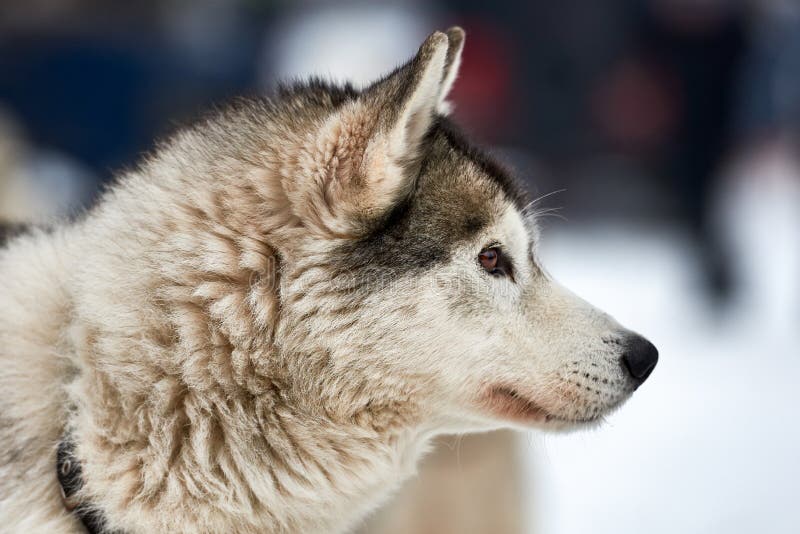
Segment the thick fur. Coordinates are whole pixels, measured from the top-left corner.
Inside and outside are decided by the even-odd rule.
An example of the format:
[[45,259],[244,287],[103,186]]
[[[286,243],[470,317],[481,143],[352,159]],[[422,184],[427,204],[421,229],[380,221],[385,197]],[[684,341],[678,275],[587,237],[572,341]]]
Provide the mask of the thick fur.
[[[82,503],[101,512],[109,529],[127,532],[337,532],[349,530],[409,476],[430,439],[437,434],[529,425],[558,428],[593,422],[626,399],[635,387],[619,362],[624,331],[612,320],[557,286],[537,264],[535,223],[506,172],[471,148],[443,115],[446,95],[456,76],[464,32],[454,29],[431,35],[411,62],[362,91],[315,82],[283,88],[275,98],[241,101],[173,137],[135,170],[124,175],[82,220],[14,238],[0,253],[0,519],[5,530],[16,532],[80,532],[80,525],[62,504],[53,461],[58,441],[69,436],[83,471]],[[513,277],[494,277],[481,268],[477,255],[487,246],[499,246],[514,263]]]

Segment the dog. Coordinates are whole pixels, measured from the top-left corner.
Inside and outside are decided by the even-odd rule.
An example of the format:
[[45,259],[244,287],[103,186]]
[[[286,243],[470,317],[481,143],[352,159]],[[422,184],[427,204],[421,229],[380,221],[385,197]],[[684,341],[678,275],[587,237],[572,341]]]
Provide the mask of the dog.
[[5,530],[15,532],[344,532],[353,528],[408,478],[433,437],[446,433],[482,432],[503,427],[565,429],[596,425],[644,382],[658,361],[656,347],[558,285],[539,262],[536,214],[507,170],[469,143],[447,116],[447,96],[457,76],[465,32],[454,28],[430,35],[412,60],[363,90],[316,80],[282,87],[274,97],[238,101],[172,136],[134,169],[122,175],[89,212],[70,223],[30,230],[9,240],[0,255],[0,519]]

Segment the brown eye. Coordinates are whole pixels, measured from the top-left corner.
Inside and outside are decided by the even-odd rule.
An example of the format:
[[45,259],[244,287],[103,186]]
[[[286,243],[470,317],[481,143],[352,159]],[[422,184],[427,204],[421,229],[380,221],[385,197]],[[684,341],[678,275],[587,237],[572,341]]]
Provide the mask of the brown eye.
[[496,272],[500,257],[500,251],[496,248],[490,248],[481,252],[478,257],[482,267],[491,274],[498,274]]
[[507,276],[513,281],[514,279],[511,259],[503,251],[499,246],[492,246],[483,250],[478,256],[478,260],[482,267],[490,274],[494,276]]

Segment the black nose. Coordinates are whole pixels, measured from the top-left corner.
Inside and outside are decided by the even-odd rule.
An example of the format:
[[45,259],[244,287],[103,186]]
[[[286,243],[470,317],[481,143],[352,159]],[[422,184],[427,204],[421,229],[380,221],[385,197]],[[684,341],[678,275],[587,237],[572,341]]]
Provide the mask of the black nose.
[[644,382],[652,372],[656,365],[658,360],[658,351],[656,347],[644,337],[634,334],[627,338],[624,346],[623,361],[630,374],[640,382]]

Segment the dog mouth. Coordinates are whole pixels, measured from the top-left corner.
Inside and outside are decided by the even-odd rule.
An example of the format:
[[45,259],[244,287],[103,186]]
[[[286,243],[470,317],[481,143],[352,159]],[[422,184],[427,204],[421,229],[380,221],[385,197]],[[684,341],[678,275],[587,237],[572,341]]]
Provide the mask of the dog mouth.
[[552,413],[520,393],[516,389],[506,386],[495,386],[490,388],[486,397],[485,404],[493,415],[502,419],[516,422],[528,425],[533,424],[543,424],[552,423],[558,425],[578,425],[595,423],[603,417],[599,414],[585,418],[570,418],[562,417]]

